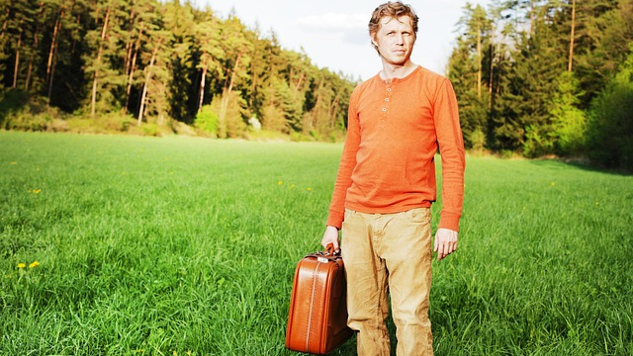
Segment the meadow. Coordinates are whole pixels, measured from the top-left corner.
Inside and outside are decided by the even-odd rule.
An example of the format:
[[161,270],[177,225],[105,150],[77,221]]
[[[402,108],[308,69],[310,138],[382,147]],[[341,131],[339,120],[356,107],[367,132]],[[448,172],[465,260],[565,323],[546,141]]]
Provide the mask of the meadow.
[[[156,138],[0,132],[0,355],[294,355],[283,346],[293,272],[300,257],[320,249],[320,243],[342,144],[263,142],[174,137]],[[431,311],[436,355],[633,355],[633,177],[550,160],[504,160],[488,157],[468,157],[464,209],[458,251],[441,262],[434,261]],[[333,355],[355,355],[354,338]],[[434,225],[442,203],[438,201],[433,209]]]

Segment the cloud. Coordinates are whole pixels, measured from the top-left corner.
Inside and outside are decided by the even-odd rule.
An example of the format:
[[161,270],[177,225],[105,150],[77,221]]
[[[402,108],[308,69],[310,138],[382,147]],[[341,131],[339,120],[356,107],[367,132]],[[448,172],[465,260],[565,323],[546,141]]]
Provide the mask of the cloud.
[[330,32],[338,32],[348,30],[361,29],[365,29],[367,25],[366,15],[362,14],[327,13],[324,14],[308,16],[297,19],[297,23],[302,27],[313,30],[318,30]]
[[317,32],[334,34],[341,38],[345,42],[353,44],[364,44],[368,42],[367,27],[367,16],[363,14],[356,14],[334,13],[329,12],[321,15],[313,15],[299,18],[296,21],[300,28],[313,33]]

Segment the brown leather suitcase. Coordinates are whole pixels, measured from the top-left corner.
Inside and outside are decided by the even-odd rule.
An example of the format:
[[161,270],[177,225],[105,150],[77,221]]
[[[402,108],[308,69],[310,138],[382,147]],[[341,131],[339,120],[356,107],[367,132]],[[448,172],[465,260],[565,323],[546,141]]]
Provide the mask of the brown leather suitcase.
[[325,252],[319,252],[308,255],[301,260],[296,267],[290,304],[286,335],[286,347],[291,350],[316,354],[327,354],[341,345],[352,336],[353,331],[347,327],[346,290],[346,283],[343,262],[340,254],[335,254],[331,245],[328,245]]

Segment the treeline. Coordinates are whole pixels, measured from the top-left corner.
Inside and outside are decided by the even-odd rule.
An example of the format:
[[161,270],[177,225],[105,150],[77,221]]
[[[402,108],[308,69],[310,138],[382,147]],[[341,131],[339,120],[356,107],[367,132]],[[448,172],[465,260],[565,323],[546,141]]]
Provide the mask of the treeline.
[[458,96],[466,145],[471,148],[535,157],[552,154],[563,156],[581,156],[591,158],[594,162],[614,168],[633,168],[633,0],[520,0],[504,1],[496,0],[487,8],[467,4],[458,26],[458,40],[449,61],[448,74],[454,85]]
[[207,135],[219,137],[238,137],[258,129],[316,139],[340,139],[343,135],[349,97],[355,83],[351,78],[315,66],[305,54],[287,50],[280,46],[273,32],[262,34],[259,29],[247,28],[233,13],[222,19],[209,8],[199,10],[188,1],[170,0],[0,0],[0,123],[4,129],[67,129],[69,118],[89,118],[94,126],[106,120],[123,131],[133,125],[170,127],[176,130],[186,124]]

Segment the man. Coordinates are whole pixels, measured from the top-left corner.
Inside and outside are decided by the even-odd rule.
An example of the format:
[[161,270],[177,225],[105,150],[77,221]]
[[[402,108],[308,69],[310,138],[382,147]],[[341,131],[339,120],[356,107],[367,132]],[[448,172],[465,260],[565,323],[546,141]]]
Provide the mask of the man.
[[342,254],[348,280],[348,325],[357,332],[357,355],[390,355],[389,335],[385,323],[388,313],[387,290],[391,296],[393,318],[397,329],[397,355],[432,355],[432,334],[428,314],[431,277],[431,205],[436,199],[434,156],[439,148],[442,160],[442,193],[443,207],[434,246],[439,261],[456,250],[460,215],[462,208],[465,159],[456,98],[451,83],[445,78],[413,63],[410,58],[416,38],[418,18],[410,6],[397,2],[390,2],[376,7],[369,24],[370,38],[382,61],[382,71],[356,87],[350,99],[347,136],[334,189],[325,233],[321,242],[325,246],[331,243],[339,250],[338,230],[342,228]]

